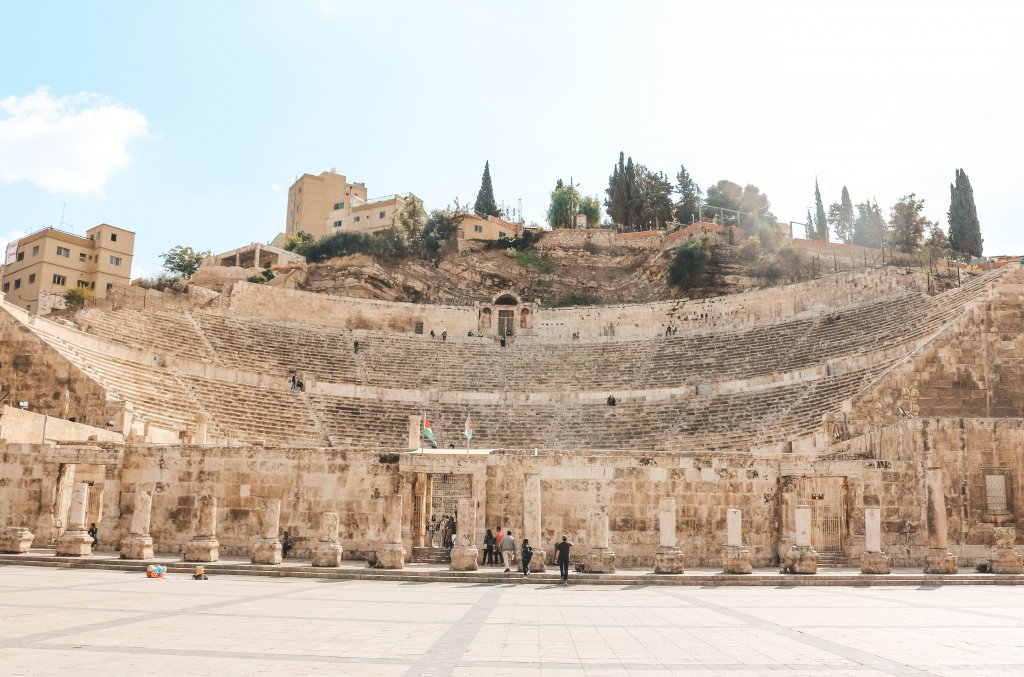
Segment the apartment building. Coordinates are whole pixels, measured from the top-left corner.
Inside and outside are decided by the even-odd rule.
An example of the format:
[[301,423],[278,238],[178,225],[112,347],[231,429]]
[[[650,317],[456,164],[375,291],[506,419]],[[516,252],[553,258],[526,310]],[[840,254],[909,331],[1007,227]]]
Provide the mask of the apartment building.
[[389,195],[369,200],[365,184],[352,182],[332,169],[317,176],[305,173],[289,188],[287,205],[286,236],[304,232],[317,239],[338,231],[355,232],[376,232],[391,226],[395,211],[402,207],[406,197],[415,195]]
[[463,219],[459,226],[458,237],[462,239],[495,240],[502,238],[513,239],[523,234],[523,224],[513,223],[494,216],[482,216],[475,214],[470,214]]
[[51,227],[42,229],[8,244],[0,281],[5,300],[34,313],[44,314],[56,307],[61,307],[60,297],[69,289],[78,286],[88,287],[94,290],[97,298],[104,298],[115,284],[129,285],[133,257],[135,232],[105,224],[101,224],[88,230],[85,237]]

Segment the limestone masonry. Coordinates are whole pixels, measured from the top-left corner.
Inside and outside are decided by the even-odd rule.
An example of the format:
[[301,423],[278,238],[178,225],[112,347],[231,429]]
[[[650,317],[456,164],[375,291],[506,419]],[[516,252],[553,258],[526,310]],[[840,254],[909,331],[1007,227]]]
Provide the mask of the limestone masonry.
[[[894,269],[839,274],[820,280],[713,299],[550,309],[508,291],[473,305],[447,306],[364,300],[240,282],[179,297],[121,293],[68,319],[46,319],[6,302],[0,304],[0,379],[5,397],[0,429],[0,550],[20,553],[32,545],[77,555],[91,553],[90,524],[98,525],[98,547],[135,560],[171,553],[202,563],[230,554],[272,564],[281,561],[285,530],[295,544],[290,554],[329,567],[346,557],[393,569],[426,553],[430,515],[459,514],[452,568],[475,568],[486,529],[501,526],[529,539],[541,561],[553,562],[555,541],[568,534],[576,562],[596,572],[639,565],[674,574],[693,566],[720,566],[734,574],[769,565],[809,574],[826,565],[857,564],[868,574],[911,565],[936,573],[984,563],[1003,574],[1024,571],[1015,541],[1024,448],[1024,271],[1012,264],[930,297]],[[439,448],[420,449],[421,416],[428,414]],[[463,431],[468,415],[476,432],[468,448]]]

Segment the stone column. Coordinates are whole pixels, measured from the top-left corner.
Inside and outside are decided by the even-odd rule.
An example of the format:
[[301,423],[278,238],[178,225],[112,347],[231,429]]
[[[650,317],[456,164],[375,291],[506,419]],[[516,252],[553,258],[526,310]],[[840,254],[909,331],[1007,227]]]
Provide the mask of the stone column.
[[891,570],[891,561],[888,555],[881,551],[880,508],[865,508],[865,551],[861,556],[861,572],[865,574],[889,574]]
[[319,541],[314,551],[312,562],[312,566],[319,567],[340,567],[343,549],[338,542],[339,515],[334,512],[326,512],[321,515],[319,535]]
[[529,540],[534,553],[530,566],[531,573],[546,571],[546,552],[542,537],[542,502],[540,473],[526,473],[524,480],[523,513],[524,515],[522,537]]
[[1015,539],[1015,527],[994,527],[995,545],[990,555],[989,562],[990,572],[994,574],[1019,574],[1024,573],[1024,560],[1014,551]]
[[154,550],[153,541],[149,533],[151,520],[152,495],[150,491],[139,490],[136,494],[131,523],[130,534],[122,540],[121,549],[121,558],[126,559],[147,560],[154,558]]
[[280,499],[263,499],[260,504],[260,538],[254,546],[251,561],[255,564],[280,564],[282,560],[282,547],[278,537],[280,521],[280,513],[281,503]]
[[811,545],[811,508],[807,505],[798,505],[795,510],[796,543],[792,545],[784,558],[780,569],[781,573],[816,574],[819,556]]
[[219,542],[216,536],[216,520],[217,502],[216,497],[209,495],[203,495],[198,498],[198,522],[195,535],[186,545],[184,560],[198,562],[216,562],[219,558]]
[[685,559],[681,550],[677,547],[676,524],[676,500],[671,497],[662,497],[659,503],[659,514],[660,546],[655,554],[654,574],[680,574],[684,572],[684,565]]
[[948,539],[944,492],[944,472],[940,467],[928,468],[926,472],[927,494],[927,514],[929,545],[924,572],[932,574],[955,574],[958,570],[958,560],[948,549]]
[[87,533],[85,524],[88,502],[89,485],[85,483],[78,483],[73,486],[70,507],[68,514],[68,527],[58,540],[55,554],[61,556],[86,556],[92,554],[92,539]]
[[479,552],[475,545],[476,522],[475,518],[474,501],[470,498],[460,498],[457,517],[457,533],[453,535],[456,545],[451,551],[450,571],[474,571],[478,569],[478,560]]
[[727,543],[722,555],[723,565],[723,572],[727,574],[752,574],[752,559],[751,550],[742,546],[742,519],[741,510],[730,507],[727,511]]
[[590,573],[615,573],[614,563],[615,555],[609,546],[609,517],[604,511],[595,511],[592,515],[590,521],[590,533],[592,544],[586,560],[586,571]]
[[196,425],[196,429],[192,438],[192,443],[196,445],[206,445],[208,440],[209,416],[203,413],[197,414]]
[[0,553],[24,554],[29,552],[34,536],[26,527],[14,526],[8,527],[0,527]]
[[403,511],[402,495],[396,495],[382,500],[383,512],[382,542],[377,551],[377,567],[385,569],[402,569],[404,566],[405,550],[401,540],[401,526]]

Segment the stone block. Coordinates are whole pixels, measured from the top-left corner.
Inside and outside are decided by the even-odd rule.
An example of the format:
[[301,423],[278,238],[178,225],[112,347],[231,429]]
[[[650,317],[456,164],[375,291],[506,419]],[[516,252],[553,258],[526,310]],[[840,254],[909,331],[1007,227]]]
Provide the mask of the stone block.
[[186,543],[183,560],[191,562],[215,562],[219,560],[219,541],[215,538],[194,538]]
[[13,526],[9,527],[0,528],[0,552],[6,553],[23,554],[28,552],[34,539],[34,535],[26,527],[20,527]]
[[924,569],[924,573],[933,574],[956,574],[958,571],[958,561],[957,557],[947,550],[939,548],[930,548],[927,555]]
[[59,556],[88,556],[92,554],[92,539],[86,531],[82,530],[68,530],[58,539],[55,554]]
[[545,550],[534,548],[530,566],[531,573],[542,573],[546,571],[546,561],[547,555]]
[[883,552],[864,552],[860,558],[860,563],[861,573],[866,574],[887,574],[891,573],[891,558]]
[[680,549],[676,547],[662,546],[655,553],[654,573],[659,574],[680,574],[684,573],[685,565],[685,557]]
[[343,549],[341,545],[336,543],[320,542],[314,550],[312,561],[312,566],[317,567],[339,567],[341,564]]
[[121,545],[120,557],[123,559],[142,560],[148,560],[154,558],[154,549],[152,537],[135,534],[130,534],[123,539]]
[[792,545],[786,554],[780,567],[780,573],[811,574],[816,574],[819,558],[818,554],[811,546],[804,546]]
[[462,545],[464,546],[457,546],[451,550],[450,557],[450,570],[455,571],[476,571],[480,565],[478,563],[479,553],[478,549],[474,546]]
[[609,548],[596,548],[591,548],[587,556],[586,565],[585,569],[587,573],[605,573],[610,574],[616,571],[614,564],[615,560],[615,553]]
[[377,550],[376,567],[384,569],[400,569],[404,568],[405,550],[401,544],[382,544]]
[[998,527],[994,529],[995,545],[989,557],[989,564],[991,573],[998,574],[1019,574],[1024,573],[1024,559],[1014,551],[1015,539],[1015,527]]
[[251,560],[253,564],[280,564],[282,561],[282,547],[280,542],[275,539],[261,539],[256,544],[253,549]]
[[723,568],[723,572],[727,574],[752,574],[752,554],[749,548],[741,546],[727,546],[722,553]]

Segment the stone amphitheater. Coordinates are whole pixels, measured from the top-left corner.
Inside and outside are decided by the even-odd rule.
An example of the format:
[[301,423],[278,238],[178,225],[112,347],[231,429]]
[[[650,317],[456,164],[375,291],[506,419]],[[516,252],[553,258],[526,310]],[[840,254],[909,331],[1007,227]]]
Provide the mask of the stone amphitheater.
[[[1013,539],[1024,451],[1024,273],[1016,264],[967,279],[957,288],[933,296],[919,273],[893,268],[843,273],[808,282],[712,299],[550,309],[508,291],[466,307],[361,300],[239,282],[219,293],[196,288],[181,298],[132,293],[61,318],[34,317],[7,303],[0,305],[0,376],[5,404],[0,422],[0,520],[5,548],[54,545],[59,553],[82,554],[84,525],[97,523],[101,546],[134,558],[177,553],[202,561],[226,554],[280,562],[279,531],[289,531],[298,557],[329,564],[340,556],[393,567],[429,553],[426,526],[431,514],[459,513],[460,550],[480,546],[485,529],[501,525],[547,546],[566,533],[590,570],[655,566],[668,573],[686,566],[757,566],[865,563],[943,567],[987,562],[997,544],[1008,554],[1004,571],[1020,565]],[[421,449],[420,425],[427,414],[440,448]],[[476,429],[469,446],[463,434],[467,415]]]

